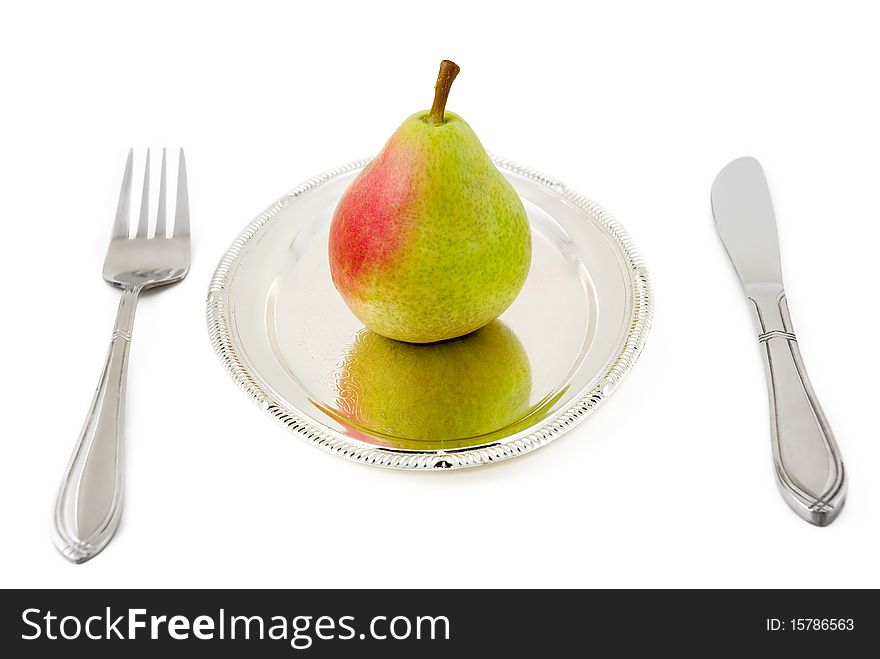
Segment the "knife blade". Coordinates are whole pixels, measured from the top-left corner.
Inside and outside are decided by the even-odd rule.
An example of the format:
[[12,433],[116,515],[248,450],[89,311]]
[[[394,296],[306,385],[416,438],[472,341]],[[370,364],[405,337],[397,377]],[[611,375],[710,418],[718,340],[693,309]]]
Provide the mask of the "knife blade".
[[732,162],[719,173],[712,188],[712,204],[717,230],[744,287],[775,284],[782,289],[782,278],[776,222],[770,194],[762,168],[755,158],[745,157]]
[[792,324],[783,282],[775,216],[768,186],[761,166],[755,158],[747,157],[735,160],[722,169],[714,181],[711,193],[712,209],[717,231],[742,284],[755,323],[767,380],[770,403],[772,447],[777,483],[786,502],[802,518],[818,526],[830,524],[841,510],[846,497],[846,479],[843,461],[829,425],[808,379]]

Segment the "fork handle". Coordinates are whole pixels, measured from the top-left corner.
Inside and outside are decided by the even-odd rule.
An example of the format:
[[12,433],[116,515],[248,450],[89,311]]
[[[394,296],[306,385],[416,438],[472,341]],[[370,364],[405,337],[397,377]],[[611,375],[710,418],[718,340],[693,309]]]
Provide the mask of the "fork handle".
[[106,360],[90,410],[71,458],[58,496],[55,513],[56,546],[67,559],[75,563],[82,563],[97,555],[108,543],[118,527],[122,511],[124,492],[123,455],[125,396],[129,348],[139,289],[130,288],[123,291]]
[[761,353],[765,366],[769,392],[774,461],[778,485],[788,505],[804,519],[818,526],[830,524],[840,511],[845,501],[846,487],[844,465],[833,435],[808,378],[794,332],[784,291],[768,291],[748,296],[756,324]]

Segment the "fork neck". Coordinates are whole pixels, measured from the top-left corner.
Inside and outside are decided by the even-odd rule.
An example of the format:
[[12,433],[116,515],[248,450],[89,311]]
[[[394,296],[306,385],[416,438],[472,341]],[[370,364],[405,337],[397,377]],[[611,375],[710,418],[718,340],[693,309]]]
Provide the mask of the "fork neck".
[[116,320],[112,336],[112,341],[122,340],[127,342],[130,341],[133,327],[138,298],[141,288],[124,288],[119,304]]

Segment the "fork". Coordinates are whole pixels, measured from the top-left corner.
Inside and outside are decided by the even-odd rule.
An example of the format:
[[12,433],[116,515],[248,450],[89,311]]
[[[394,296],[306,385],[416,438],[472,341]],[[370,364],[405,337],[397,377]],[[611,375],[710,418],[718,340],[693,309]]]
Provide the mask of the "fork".
[[166,151],[163,147],[158,205],[154,235],[148,238],[148,225],[150,186],[150,153],[147,149],[139,217],[134,238],[129,238],[129,230],[132,183],[133,149],[128,153],[112,236],[103,267],[103,278],[110,284],[123,290],[106,360],[91,407],[67,468],[56,503],[54,523],[56,546],[65,558],[75,563],[85,562],[100,553],[111,539],[119,525],[124,499],[124,415],[128,357],[134,317],[139,295],[145,290],[178,282],[186,276],[190,263],[190,228],[187,181],[184,154],[181,148],[179,159],[175,218],[172,237],[166,237]]

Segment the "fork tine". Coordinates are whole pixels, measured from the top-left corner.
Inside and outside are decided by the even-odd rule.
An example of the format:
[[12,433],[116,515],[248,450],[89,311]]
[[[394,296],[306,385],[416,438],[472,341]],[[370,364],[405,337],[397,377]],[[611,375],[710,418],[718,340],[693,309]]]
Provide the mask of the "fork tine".
[[184,152],[181,147],[179,158],[176,205],[174,230],[173,235],[176,237],[189,237],[190,233],[190,226],[187,179]]
[[163,146],[160,179],[157,218],[154,237],[163,239],[166,235],[166,150]]
[[132,177],[133,148],[130,148],[127,159],[118,203],[117,212],[114,224],[112,238],[128,238],[129,232],[129,220]]
[[144,179],[141,202],[140,212],[136,235],[139,238],[146,238],[147,234],[148,222],[149,191],[150,183],[150,150],[147,148],[144,173]]

